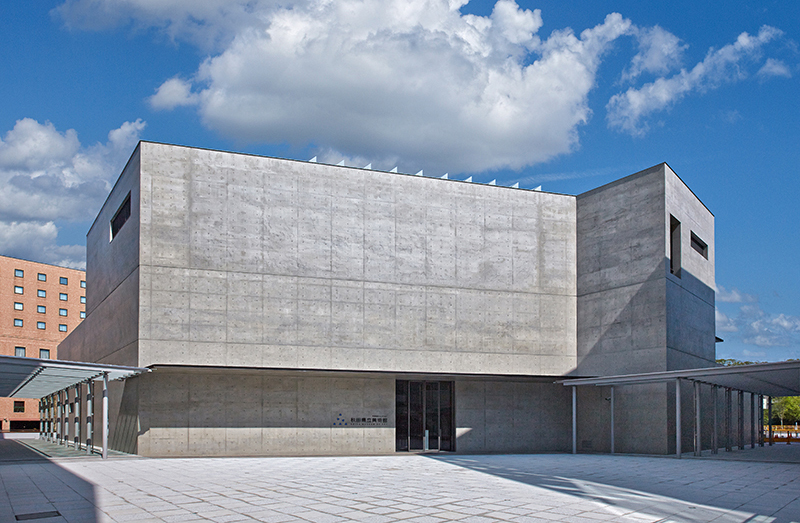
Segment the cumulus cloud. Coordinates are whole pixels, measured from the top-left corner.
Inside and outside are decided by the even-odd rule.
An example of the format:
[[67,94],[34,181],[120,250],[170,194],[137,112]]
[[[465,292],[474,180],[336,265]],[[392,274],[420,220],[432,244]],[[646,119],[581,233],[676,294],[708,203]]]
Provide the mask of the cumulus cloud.
[[633,81],[643,73],[648,73],[662,75],[680,66],[683,60],[684,52],[688,47],[676,36],[657,25],[651,28],[637,28],[635,35],[638,41],[639,51],[632,59],[630,65],[622,74],[622,81]]
[[764,348],[773,347],[785,347],[797,345],[800,341],[800,317],[783,313],[776,314],[765,312],[757,302],[740,306],[738,312],[734,317],[730,317],[718,310],[715,312],[717,332],[736,332],[744,343]]
[[740,80],[747,75],[742,63],[747,60],[757,57],[765,45],[782,34],[780,30],[764,25],[754,37],[746,33],[740,34],[736,41],[717,50],[710,50],[703,61],[697,64],[690,70],[683,70],[669,78],[663,77],[638,88],[631,87],[625,92],[613,96],[607,104],[607,119],[610,127],[636,135],[647,131],[647,123],[643,121],[647,115],[666,109],[691,92],[702,92],[714,89],[724,83]]
[[59,132],[51,122],[40,123],[28,117],[16,122],[0,141],[0,252],[7,255],[68,266],[81,266],[85,255],[83,246],[57,246],[58,222],[78,222],[92,219],[106,197],[113,183],[138,140],[145,123],[140,120],[128,122],[108,133],[108,141],[87,147],[81,145],[74,130]]
[[727,289],[721,285],[717,285],[716,297],[716,301],[720,302],[729,303],[756,302],[758,300],[755,296],[745,293],[740,292],[738,289],[733,288]]
[[792,76],[789,69],[783,61],[771,58],[770,57],[756,74],[763,79],[776,76],[789,78]]
[[[637,38],[638,51],[622,74],[624,82],[636,82],[645,75],[666,75],[680,67],[687,45],[662,27],[638,27],[618,13],[609,14],[602,23],[578,33],[568,28],[549,30],[547,38],[538,35],[544,24],[541,11],[522,8],[512,0],[497,0],[488,17],[461,13],[466,0],[67,0],[54,11],[70,28],[97,29],[128,24],[135,28],[156,28],[172,39],[188,41],[210,52],[191,76],[167,78],[147,100],[151,108],[162,111],[191,105],[205,126],[239,142],[276,143],[334,151],[334,156],[370,158],[377,168],[392,168],[388,161],[397,158],[405,170],[472,172],[529,166],[575,150],[578,145],[580,127],[592,118],[588,95],[597,83],[597,72],[604,55],[622,35]],[[780,31],[765,27],[754,37],[744,32],[735,43],[712,52],[694,68],[618,94],[608,104],[608,125],[627,132],[644,133],[643,118],[672,104],[688,93],[706,90],[737,75],[744,58],[751,57]],[[779,70],[774,65],[762,74]]]

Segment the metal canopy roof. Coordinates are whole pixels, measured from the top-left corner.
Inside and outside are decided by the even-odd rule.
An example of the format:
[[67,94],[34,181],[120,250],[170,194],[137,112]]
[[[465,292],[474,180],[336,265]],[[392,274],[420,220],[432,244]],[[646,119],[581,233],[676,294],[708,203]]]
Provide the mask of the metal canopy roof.
[[119,366],[10,356],[0,356],[0,397],[41,398],[74,385],[85,381],[102,379],[104,374],[108,373],[109,380],[118,380],[150,371],[145,368]]
[[600,386],[625,385],[666,382],[678,379],[685,379],[770,396],[800,396],[800,360],[783,362],[695,369],[649,373],[560,380],[556,382],[569,386],[595,385]]

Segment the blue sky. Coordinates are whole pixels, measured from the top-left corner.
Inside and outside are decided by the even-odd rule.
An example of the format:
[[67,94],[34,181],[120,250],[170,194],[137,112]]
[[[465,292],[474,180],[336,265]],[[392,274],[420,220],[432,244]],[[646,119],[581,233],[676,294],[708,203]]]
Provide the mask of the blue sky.
[[558,2],[371,0],[194,0],[73,0],[0,3],[0,78],[0,253],[70,266],[84,264],[86,231],[138,139],[304,159],[317,155],[322,161],[414,172],[512,184],[574,195],[666,160],[716,216],[716,262],[717,300],[718,356],[763,361],[800,358],[800,244],[796,231],[800,218],[798,166],[800,158],[800,8],[796,2],[584,2],[580,7]]

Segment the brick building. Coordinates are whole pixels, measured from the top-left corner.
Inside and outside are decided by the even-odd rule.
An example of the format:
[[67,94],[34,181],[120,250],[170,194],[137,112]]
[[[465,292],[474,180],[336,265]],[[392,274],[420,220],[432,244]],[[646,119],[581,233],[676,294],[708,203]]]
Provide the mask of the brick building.
[[[57,266],[8,257],[0,255],[0,338],[0,355],[17,356],[47,359],[57,359],[57,346],[81,321],[85,315],[85,272]],[[39,422],[38,399],[0,398],[0,431],[14,431],[37,430]]]

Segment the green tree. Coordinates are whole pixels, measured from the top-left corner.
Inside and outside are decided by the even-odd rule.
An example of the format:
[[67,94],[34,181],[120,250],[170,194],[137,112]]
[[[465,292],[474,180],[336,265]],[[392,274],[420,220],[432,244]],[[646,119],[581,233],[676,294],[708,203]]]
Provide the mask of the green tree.
[[800,422],[800,396],[787,396],[785,397],[780,397],[773,400],[773,406],[772,410],[773,416],[773,421],[780,420],[781,425]]

